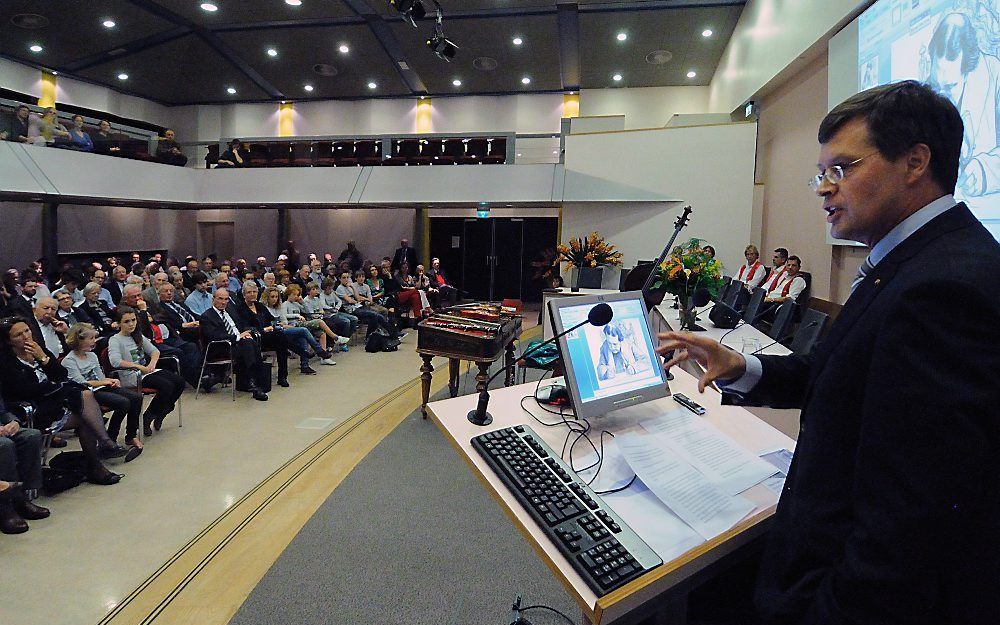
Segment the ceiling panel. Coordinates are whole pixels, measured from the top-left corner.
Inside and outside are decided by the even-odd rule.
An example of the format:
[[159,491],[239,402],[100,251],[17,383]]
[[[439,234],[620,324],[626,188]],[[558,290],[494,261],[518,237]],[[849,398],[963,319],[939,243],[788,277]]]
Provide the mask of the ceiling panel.
[[[261,90],[244,75],[195,35],[189,35],[176,40],[121,59],[93,67],[80,73],[86,78],[147,96],[159,101],[174,104],[213,101],[234,101],[266,98],[267,94]],[[130,77],[126,82],[118,82],[115,76],[124,70]],[[225,89],[231,85],[237,89],[237,95],[228,95]]]
[[[582,88],[590,88],[702,85],[709,84],[743,7],[704,8],[632,11],[613,13],[584,13],[580,15]],[[668,63],[659,66],[647,63],[646,56],[655,50],[665,50],[674,55]],[[624,79],[618,84],[611,79],[614,73],[621,73]],[[707,28],[713,30],[713,36],[706,38],[700,34]],[[623,42],[617,41],[616,35],[625,32],[628,38]],[[691,69],[698,73],[694,80],[685,76]]]
[[[426,45],[425,41],[432,30],[432,25],[421,23],[417,30],[404,23],[394,23],[393,31],[403,50],[408,63],[414,68],[431,94],[518,92],[528,92],[538,90],[557,90],[561,88],[559,64],[558,31],[556,15],[517,17],[495,17],[446,21],[444,30],[447,38],[460,47],[454,60],[449,63],[438,58]],[[479,57],[488,57],[497,60],[497,69],[490,71],[475,69],[472,62]],[[515,35],[521,37],[524,43],[518,47],[511,43]],[[520,82],[523,76],[530,76],[532,82],[526,86]],[[456,78],[462,81],[461,87],[455,88],[451,82]]]
[[214,12],[206,12],[199,7],[205,0],[155,0],[157,4],[199,25],[207,27],[233,23],[263,22],[311,19],[352,17],[356,15],[340,0],[303,0],[300,6],[290,6],[282,0],[208,0],[219,8]]
[[[405,95],[410,93],[388,56],[381,52],[377,39],[366,25],[266,30],[219,33],[219,37],[234,49],[252,66],[289,98],[349,98],[392,95]],[[311,68],[318,63],[330,64],[337,69],[337,75],[328,77],[317,74]],[[278,56],[270,58],[265,51],[271,46],[278,51]],[[339,53],[338,47],[345,43],[350,51],[346,54]],[[373,80],[379,87],[371,91],[366,85]],[[315,87],[312,92],[306,92],[303,87],[307,83]]]
[[[57,68],[74,60],[117,47],[127,42],[172,29],[173,25],[123,0],[92,0],[68,2],[64,0],[1,0],[0,5],[0,54],[29,61],[53,68]],[[10,20],[19,14],[35,14],[48,18],[48,27],[29,30],[15,26]],[[31,53],[28,47],[37,43],[45,49],[40,53]],[[106,18],[115,21],[117,26],[109,29],[101,25]]]

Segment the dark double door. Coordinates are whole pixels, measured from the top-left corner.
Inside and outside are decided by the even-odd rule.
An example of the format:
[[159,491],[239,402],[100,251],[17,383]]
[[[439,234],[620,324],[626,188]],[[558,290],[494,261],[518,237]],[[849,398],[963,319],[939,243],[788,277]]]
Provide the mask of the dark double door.
[[556,246],[558,219],[553,217],[527,217],[523,218],[431,218],[431,254],[440,257],[451,278],[473,299],[498,301],[506,298],[528,301],[540,301],[540,286],[532,279],[534,270],[530,263],[541,251]]

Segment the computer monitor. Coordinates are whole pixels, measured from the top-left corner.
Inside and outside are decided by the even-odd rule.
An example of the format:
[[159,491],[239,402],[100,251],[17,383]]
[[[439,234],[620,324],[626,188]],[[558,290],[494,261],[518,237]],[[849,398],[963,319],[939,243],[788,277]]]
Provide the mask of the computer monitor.
[[586,320],[591,309],[602,301],[612,307],[613,319],[605,326],[585,325],[557,339],[563,360],[567,387],[577,418],[590,418],[601,416],[613,410],[650,401],[671,395],[660,359],[655,352],[647,311],[640,290],[614,294],[556,298],[548,301],[550,316],[557,334]]

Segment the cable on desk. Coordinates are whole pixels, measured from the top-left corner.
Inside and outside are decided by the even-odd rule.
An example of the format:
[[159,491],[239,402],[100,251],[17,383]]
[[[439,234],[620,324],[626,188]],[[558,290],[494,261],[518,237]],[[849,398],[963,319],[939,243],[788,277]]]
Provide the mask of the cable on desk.
[[605,491],[593,491],[598,495],[603,495],[615,493],[623,491],[627,489],[634,483],[638,476],[634,474],[629,482],[623,486],[614,489],[610,489]]
[[550,611],[556,613],[564,619],[571,625],[575,625],[574,621],[567,616],[567,615],[556,609],[545,605],[538,604],[538,605],[527,606],[519,609],[522,612],[526,612],[530,610],[534,610],[541,609]]

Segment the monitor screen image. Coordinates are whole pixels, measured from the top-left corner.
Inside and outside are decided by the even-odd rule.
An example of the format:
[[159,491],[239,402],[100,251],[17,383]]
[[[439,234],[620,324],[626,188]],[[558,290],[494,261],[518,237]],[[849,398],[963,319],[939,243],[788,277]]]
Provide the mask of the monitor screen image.
[[604,296],[566,298],[562,301],[553,300],[553,319],[559,332],[585,320],[599,298],[612,307],[613,319],[605,326],[584,325],[561,338],[559,342],[565,365],[567,382],[577,415],[595,416],[609,410],[669,395],[659,356],[655,352],[644,301],[638,291]]
[[965,135],[960,160],[956,199],[963,201],[991,233],[1000,240],[1000,74],[1000,0],[879,0],[860,16],[858,22],[858,90],[907,79],[915,79],[928,84],[955,103],[964,121]]

